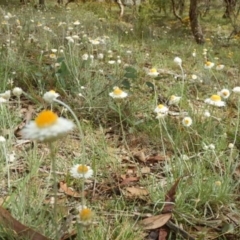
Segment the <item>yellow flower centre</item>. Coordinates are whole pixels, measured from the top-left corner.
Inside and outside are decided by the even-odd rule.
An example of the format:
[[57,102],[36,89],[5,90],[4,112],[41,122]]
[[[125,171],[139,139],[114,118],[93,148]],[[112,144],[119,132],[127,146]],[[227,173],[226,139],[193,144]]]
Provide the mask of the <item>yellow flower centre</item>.
[[159,104],[158,107],[159,109],[163,109],[164,107],[164,105],[163,104]]
[[84,174],[88,172],[88,167],[85,165],[79,165],[77,169],[77,172],[81,174]]
[[50,56],[50,58],[56,58],[56,55],[53,53],[51,53]]
[[156,68],[152,68],[151,70],[150,68],[150,73],[156,73],[157,71],[157,69]]
[[173,94],[170,98],[170,100],[175,100],[176,96],[174,95]]
[[216,181],[215,184],[217,186],[221,186],[221,181]]
[[212,62],[208,61],[204,64],[206,64],[206,66],[211,66],[212,64]]
[[91,220],[91,219],[93,215],[92,211],[90,210],[92,209],[86,208],[85,208],[81,210],[79,214],[80,218],[82,221],[86,221]]
[[189,119],[185,119],[184,121],[187,126],[190,122],[190,120]]
[[35,120],[36,125],[40,128],[42,128],[50,126],[56,123],[56,122],[58,118],[58,116],[56,114],[49,110],[44,110],[46,111],[43,111],[39,114]]
[[221,101],[221,97],[218,95],[212,95],[210,99],[215,102],[220,101]]
[[227,91],[223,91],[222,93],[224,96],[228,96],[228,92]]
[[120,88],[116,87],[113,92],[114,92],[114,95],[121,95],[123,92]]

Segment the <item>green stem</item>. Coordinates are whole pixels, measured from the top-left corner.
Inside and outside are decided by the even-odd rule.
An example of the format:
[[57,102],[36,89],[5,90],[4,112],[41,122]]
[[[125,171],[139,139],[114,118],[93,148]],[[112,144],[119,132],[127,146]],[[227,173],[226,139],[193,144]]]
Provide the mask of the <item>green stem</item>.
[[56,232],[55,233],[55,240],[58,240],[58,228],[57,211],[57,190],[58,192],[57,185],[56,168],[56,161],[54,147],[52,142],[49,142],[50,156],[52,165],[53,183],[54,201],[53,218],[53,225]]
[[6,148],[5,143],[3,143],[3,150],[6,161],[7,175],[7,180],[8,190],[10,190],[10,171],[8,161],[7,151]]
[[166,153],[164,141],[163,137],[162,122],[163,121],[165,121],[163,119],[159,119],[159,124],[160,136],[162,145],[163,153],[164,157],[166,157]]
[[182,86],[181,93],[181,97],[183,97],[185,84],[185,77],[184,72],[182,66],[183,65],[179,65],[181,70],[182,78]]
[[[81,142],[82,142],[82,147],[83,145],[82,152],[82,163],[84,166],[86,157],[85,146],[85,139],[84,135],[80,122],[77,117],[76,115],[68,105],[61,101],[57,99],[54,100],[54,101],[65,107],[71,114],[73,117],[76,123],[79,130]],[[85,181],[83,178],[82,185],[82,194],[81,198],[82,206],[84,206],[84,193],[85,185]]]
[[17,97],[18,101],[18,108],[20,111],[21,107],[21,102],[20,97],[21,96]]
[[119,118],[121,129],[122,134],[123,138],[124,144],[130,154],[130,150],[127,143],[124,129],[123,127],[122,118],[121,110],[120,103],[117,103],[118,109]]
[[233,143],[235,146],[235,144],[237,140],[237,136],[239,127],[240,115],[240,97],[238,100],[238,114],[236,127],[234,139]]

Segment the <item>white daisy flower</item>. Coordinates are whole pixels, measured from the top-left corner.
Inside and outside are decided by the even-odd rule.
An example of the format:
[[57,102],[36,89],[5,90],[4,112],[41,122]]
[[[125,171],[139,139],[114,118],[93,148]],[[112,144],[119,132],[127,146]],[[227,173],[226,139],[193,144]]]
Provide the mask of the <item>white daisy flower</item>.
[[207,49],[203,49],[203,55],[206,56],[207,54],[208,49],[207,51]]
[[23,92],[23,90],[21,88],[17,87],[15,87],[12,91],[13,95],[17,97],[20,97]]
[[125,98],[129,95],[127,93],[123,91],[118,87],[114,87],[114,89],[113,87],[114,91],[110,93],[109,92],[109,96],[111,96],[112,98],[123,99],[121,98]]
[[100,43],[101,42],[97,39],[90,39],[89,42],[93,45],[99,45]]
[[186,127],[188,127],[192,125],[192,119],[189,117],[184,117],[182,121],[182,124]]
[[57,57],[55,53],[52,53],[48,56],[52,59],[57,59]]
[[222,89],[219,93],[218,91],[218,95],[225,99],[227,99],[230,95],[230,91],[227,89]]
[[169,100],[168,104],[171,105],[177,105],[180,101],[181,97],[173,95],[172,95]]
[[211,115],[209,111],[205,110],[203,114],[205,117],[210,117]]
[[43,95],[43,98],[46,102],[51,103],[58,97],[61,96],[53,90],[51,90],[47,92]]
[[193,79],[191,80],[195,80],[199,77],[197,75],[193,74],[192,74],[191,78]]
[[182,59],[178,57],[175,57],[174,60],[175,63],[180,66],[182,65]]
[[69,43],[74,43],[74,39],[70,36],[67,36],[66,39]]
[[61,63],[55,63],[54,66],[56,68],[60,67],[61,65]]
[[85,224],[89,224],[93,218],[94,216],[94,214],[92,210],[86,206],[80,206],[76,209],[78,209],[79,213],[77,217],[78,218],[78,222],[85,225]]
[[235,93],[240,94],[240,86],[236,86],[238,87],[235,87],[231,90]]
[[215,145],[213,144],[209,144],[209,147],[208,145],[209,149],[214,150],[215,150]]
[[195,57],[196,57],[196,49],[194,49],[192,53],[192,56]]
[[82,60],[86,61],[87,59],[88,61],[89,55],[86,53],[82,55]]
[[116,61],[114,60],[109,60],[108,63],[111,64],[111,65],[116,63]]
[[221,181],[215,181],[215,185],[218,187],[220,187],[222,185]]
[[85,178],[86,179],[92,177],[93,173],[93,171],[89,166],[81,164],[77,164],[73,166],[70,170],[70,172],[71,176],[77,179],[81,178]]
[[21,132],[23,138],[26,139],[48,142],[54,141],[62,137],[72,130],[73,130],[75,124],[71,121],[57,116],[58,115],[49,110],[44,110],[36,117],[35,121],[31,121],[30,123],[25,126]]
[[217,64],[216,69],[216,70],[220,71],[221,70],[225,67],[223,64]]
[[78,20],[74,22],[73,25],[78,26],[76,25],[80,25],[80,21]]
[[72,39],[75,40],[77,40],[81,38],[77,35],[72,35]]
[[234,144],[233,143],[229,143],[228,148],[233,149],[234,148]]
[[209,98],[205,99],[205,100],[204,102],[211,105],[219,107],[222,107],[226,105],[226,104],[225,102],[221,100],[221,96],[217,95],[213,95]]
[[155,113],[158,113],[167,114],[169,109],[167,109],[169,108],[163,105],[164,104],[159,104],[154,110]]
[[7,159],[9,163],[13,163],[16,159],[16,155],[14,151],[11,153],[7,154]]
[[0,97],[8,101],[10,99],[11,95],[11,91],[9,90],[5,91],[5,92],[0,94]]
[[2,136],[0,136],[0,141],[1,143],[6,142],[6,139]]
[[103,59],[104,58],[104,54],[103,53],[99,53],[97,56],[98,59]]
[[6,103],[7,101],[5,98],[1,97],[0,98],[0,105],[2,103]]
[[147,73],[148,76],[156,78],[154,77],[156,77],[160,74],[158,73],[156,68],[153,68],[149,69],[149,71]]
[[207,69],[211,69],[215,64],[212,62],[208,61],[206,62],[205,63],[204,68]]

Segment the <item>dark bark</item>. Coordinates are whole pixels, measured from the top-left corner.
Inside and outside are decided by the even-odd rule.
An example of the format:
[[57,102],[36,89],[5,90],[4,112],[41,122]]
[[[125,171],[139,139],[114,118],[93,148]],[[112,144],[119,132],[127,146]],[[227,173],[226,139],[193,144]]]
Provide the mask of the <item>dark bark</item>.
[[[41,6],[45,5],[45,0],[39,0],[39,5]],[[20,0],[20,3],[24,4],[28,2],[30,2],[30,0]]]
[[175,0],[170,1],[172,2],[172,8],[174,16],[182,22],[182,18],[177,14],[176,9]]
[[25,4],[30,1],[28,0],[20,0],[20,3]]
[[234,10],[236,5],[236,0],[224,0],[224,1],[226,5],[225,14],[224,12],[223,18],[230,18],[231,14]]
[[[67,7],[69,3],[76,3],[79,7],[78,2],[77,0],[68,0],[66,4],[65,3],[65,7]],[[63,0],[58,0],[59,5],[60,4],[63,4]],[[85,1],[87,0],[82,0],[83,3],[87,2]]]
[[203,44],[205,42],[201,26],[198,19],[198,11],[197,6],[198,0],[190,0],[189,16],[190,20],[191,30],[193,35],[195,39],[198,44]]

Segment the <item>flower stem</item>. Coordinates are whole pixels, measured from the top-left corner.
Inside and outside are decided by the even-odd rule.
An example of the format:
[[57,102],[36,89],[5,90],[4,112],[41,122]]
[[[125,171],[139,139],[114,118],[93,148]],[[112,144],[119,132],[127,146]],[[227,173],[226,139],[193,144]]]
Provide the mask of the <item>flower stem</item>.
[[6,160],[7,175],[7,180],[8,190],[10,190],[10,171],[8,161],[7,150],[6,149],[5,142],[3,145],[3,150],[4,156]]
[[239,128],[240,114],[240,97],[238,100],[238,112],[237,121],[235,133],[233,144],[235,145],[235,144],[237,140],[237,136]]
[[130,150],[127,143],[125,133],[123,126],[122,119],[122,115],[121,110],[120,103],[117,103],[118,109],[119,118],[121,129],[122,134],[123,138],[124,144],[129,153],[130,153]]
[[20,96],[18,96],[17,98],[18,106],[19,111],[21,108],[21,103]]
[[[54,100],[54,101],[65,107],[71,114],[73,117],[77,125],[79,131],[80,137],[82,144],[83,148],[82,149],[82,164],[85,164],[86,153],[85,150],[85,139],[84,135],[80,122],[77,117],[75,113],[73,111],[68,105],[61,101],[57,99]],[[84,193],[85,185],[85,181],[83,178],[82,185],[82,192],[81,201],[83,207],[84,205]]]
[[53,239],[57,240],[59,239],[58,236],[58,231],[57,208],[57,185],[56,168],[56,161],[54,147],[52,142],[49,142],[50,156],[52,165],[53,183],[54,200],[53,213],[53,225],[56,232],[55,233],[55,238]]
[[181,70],[182,78],[182,86],[181,93],[181,97],[183,97],[185,84],[185,77],[184,72],[182,66],[183,65],[179,65]]

